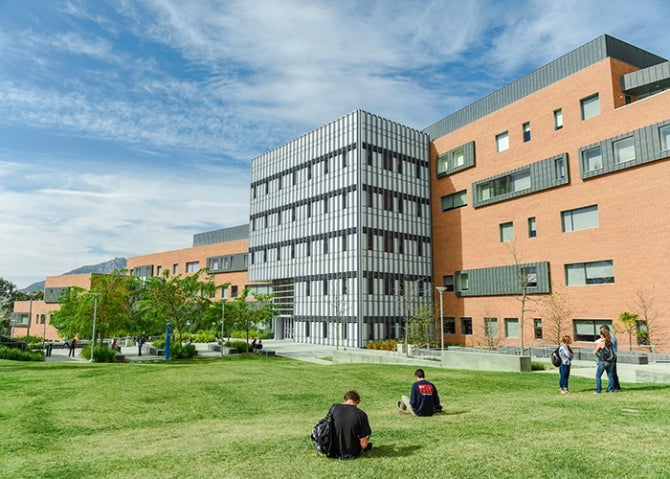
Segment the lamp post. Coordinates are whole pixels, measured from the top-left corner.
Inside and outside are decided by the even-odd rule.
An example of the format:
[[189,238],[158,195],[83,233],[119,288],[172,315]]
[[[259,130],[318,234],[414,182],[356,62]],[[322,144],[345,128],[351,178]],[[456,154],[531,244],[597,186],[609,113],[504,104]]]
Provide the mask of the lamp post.
[[447,289],[443,286],[437,286],[436,289],[439,292],[440,296],[440,321],[441,343],[441,351],[444,351],[444,334],[443,311],[443,292]]
[[89,362],[94,362],[94,358],[95,336],[95,331],[97,315],[97,306],[98,296],[102,293],[96,292],[89,293],[94,296],[94,303],[93,324],[92,333],[91,354]]
[[222,328],[221,333],[222,331],[221,348],[221,355],[223,358],[224,354],[224,334],[225,314],[225,300],[224,295],[222,290]]

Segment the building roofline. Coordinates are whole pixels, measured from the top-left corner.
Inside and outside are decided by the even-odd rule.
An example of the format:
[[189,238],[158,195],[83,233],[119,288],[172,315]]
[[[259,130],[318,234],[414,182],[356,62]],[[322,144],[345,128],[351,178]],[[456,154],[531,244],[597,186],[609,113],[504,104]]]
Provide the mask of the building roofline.
[[434,123],[423,130],[434,140],[463,127],[535,92],[605,59],[611,57],[642,69],[668,61],[666,59],[606,34],[604,34],[493,92],[479,100]]

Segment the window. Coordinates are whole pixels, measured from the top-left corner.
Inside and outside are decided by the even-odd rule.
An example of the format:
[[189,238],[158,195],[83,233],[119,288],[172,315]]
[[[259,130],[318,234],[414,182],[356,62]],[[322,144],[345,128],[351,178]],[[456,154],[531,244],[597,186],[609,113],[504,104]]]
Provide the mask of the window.
[[221,286],[221,298],[224,299],[228,298],[228,286]]
[[661,142],[661,149],[664,150],[670,150],[670,125],[665,125],[667,126],[662,126],[659,130]]
[[368,277],[367,280],[367,294],[371,295],[374,294],[374,278],[372,277]]
[[279,211],[277,213],[277,225],[281,225],[282,223],[282,213],[283,212]]
[[535,217],[531,217],[529,218],[528,219],[528,234],[529,238],[533,238],[537,236],[536,222],[536,218]]
[[472,335],[472,318],[468,317],[461,317],[461,333],[464,335]]
[[392,232],[386,231],[385,231],[383,235],[384,241],[384,252],[393,253],[394,251],[394,237]]
[[312,214],[311,202],[306,204],[307,214],[307,218],[311,218]]
[[347,193],[346,191],[342,193],[342,209],[346,209],[347,207]]
[[562,222],[562,226],[563,232],[569,232],[593,228],[597,228],[599,225],[598,206],[596,205],[561,212]]
[[562,109],[558,109],[553,112],[554,116],[554,127],[557,131],[558,130],[563,128],[563,118]]
[[373,192],[370,186],[366,192],[366,206],[369,207],[373,207]]
[[607,325],[612,330],[612,320],[600,320],[576,319],[574,322],[574,341],[587,341],[591,342],[597,340],[600,336],[599,330],[602,325]]
[[197,271],[199,267],[199,263],[198,261],[195,261],[191,262],[187,262],[186,265],[186,272],[189,273],[193,273]]
[[308,240],[306,243],[306,256],[311,256],[311,241]]
[[614,283],[613,260],[606,260],[604,261],[598,261],[594,262],[569,264],[565,265],[566,279],[566,284],[569,286]]
[[445,275],[447,276],[443,276],[443,286],[445,287],[445,291],[452,292],[454,291],[454,276],[452,275]]
[[497,152],[501,152],[506,150],[509,149],[509,137],[508,132],[504,132],[499,134],[495,136],[496,142],[496,150]]
[[329,252],[329,239],[327,238],[326,237],[323,241],[323,254],[328,254]]
[[519,172],[494,179],[477,185],[477,192],[479,200],[483,201],[497,197],[506,194],[522,191],[531,188],[531,183],[530,170],[528,169]]
[[454,317],[445,317],[444,320],[443,326],[443,330],[445,334],[456,334],[455,319]]
[[497,318],[484,318],[485,336],[488,338],[494,338],[498,337],[498,325]]
[[308,321],[306,321],[305,324],[305,335],[306,337],[310,337],[310,329],[311,323]]
[[237,297],[238,295],[238,291],[239,287],[237,285],[233,285],[232,287],[231,285],[231,296],[233,297]]
[[446,211],[468,205],[467,204],[467,192],[468,191],[464,190],[459,192],[444,196],[441,199],[442,211]]
[[448,170],[448,154],[444,154],[437,157],[437,174],[440,175],[446,173]]
[[458,286],[460,291],[464,291],[469,289],[469,282],[468,273],[461,272],[459,275],[458,280]]
[[290,249],[290,253],[291,259],[295,259],[295,244],[291,244]]
[[542,324],[542,319],[540,318],[534,318],[533,320],[534,336],[535,339],[543,339]]
[[531,123],[527,122],[523,124],[523,141],[526,142],[530,141],[531,137],[531,133],[530,124]]
[[348,279],[344,278],[341,281],[341,294],[345,295],[348,293],[347,280]]
[[519,338],[519,326],[517,318],[505,318],[505,336],[508,338]]
[[600,114],[600,108],[599,95],[595,94],[580,100],[581,106],[581,110],[582,120],[586,120],[596,116]]
[[599,146],[583,151],[582,153],[584,170],[588,172],[598,170],[603,168],[602,154],[600,145]]
[[327,338],[328,337],[327,335],[328,325],[327,321],[323,321],[325,322],[322,322],[322,334],[323,338]]
[[162,270],[162,266],[157,266],[156,269],[156,276],[161,276]]
[[172,270],[172,274],[174,275],[178,274],[178,264],[173,264]]
[[537,287],[537,268],[534,266],[527,267],[521,267],[521,280],[525,282],[525,288],[532,288]]
[[565,162],[564,158],[557,158],[554,163],[555,169],[555,175],[556,179],[560,180],[566,177],[566,173]]
[[281,260],[281,248],[280,246],[276,248],[276,260],[279,261]]
[[280,176],[278,179],[278,189],[281,190],[282,190],[283,186],[283,178]]
[[329,162],[328,158],[327,158],[323,160],[323,171],[324,175],[328,174],[329,172]]
[[419,199],[417,200],[416,201],[416,209],[417,217],[422,217],[422,204],[420,199]]
[[500,231],[500,242],[510,242],[514,240],[514,233],[513,222],[508,222],[499,225]]
[[344,234],[341,238],[341,243],[342,251],[347,251],[348,245],[347,236],[345,235]]
[[370,230],[368,230],[367,233],[367,249],[370,251],[372,251],[374,247],[374,241],[373,232]]
[[373,156],[372,149],[373,148],[369,147],[367,149],[367,162],[368,166],[373,166]]
[[306,281],[305,284],[305,292],[306,296],[311,296],[311,283],[310,281]]
[[615,142],[613,144],[615,163],[619,164],[634,160],[635,160],[635,152],[634,141],[633,137],[629,137]]
[[328,295],[329,293],[329,287],[328,280],[326,279],[324,279],[322,283],[323,296],[324,295]]
[[324,198],[323,207],[323,213],[326,214],[329,212],[329,198]]
[[453,161],[454,167],[459,167],[464,165],[465,161],[463,148],[459,148],[453,152]]

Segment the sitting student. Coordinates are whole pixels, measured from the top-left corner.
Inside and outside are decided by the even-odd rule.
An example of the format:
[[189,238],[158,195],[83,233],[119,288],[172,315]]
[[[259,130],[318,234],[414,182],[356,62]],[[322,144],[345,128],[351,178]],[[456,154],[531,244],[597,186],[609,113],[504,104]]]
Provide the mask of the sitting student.
[[417,416],[430,416],[437,412],[441,412],[442,410],[437,389],[435,385],[425,379],[425,372],[421,369],[415,371],[415,381],[412,386],[411,391],[411,397],[402,396],[402,400],[398,402],[398,407],[401,413],[411,413]]
[[334,405],[332,410],[334,423],[335,435],[335,448],[334,457],[342,459],[353,459],[359,457],[363,452],[368,451],[372,448],[372,443],[368,440],[372,433],[368,419],[367,414],[357,407],[360,402],[360,396],[356,390],[350,390],[345,393],[343,403]]

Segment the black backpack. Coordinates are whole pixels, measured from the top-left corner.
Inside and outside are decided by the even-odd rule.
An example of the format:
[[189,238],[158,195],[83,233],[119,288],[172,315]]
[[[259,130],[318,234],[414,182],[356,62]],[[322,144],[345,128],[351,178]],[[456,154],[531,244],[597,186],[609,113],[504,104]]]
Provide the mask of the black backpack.
[[324,418],[317,422],[312,430],[311,439],[314,446],[318,452],[327,456],[328,457],[336,457],[335,438],[335,432],[333,414],[333,406]]
[[610,362],[614,361],[615,357],[615,354],[612,346],[608,346],[606,345],[600,352],[600,360],[604,362]]
[[560,356],[559,351],[560,346],[554,350],[551,354],[551,360],[552,364],[556,367],[558,367],[562,364],[562,360]]

